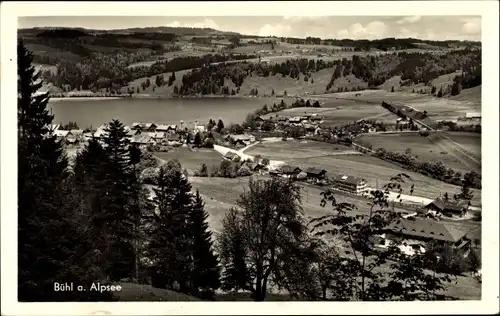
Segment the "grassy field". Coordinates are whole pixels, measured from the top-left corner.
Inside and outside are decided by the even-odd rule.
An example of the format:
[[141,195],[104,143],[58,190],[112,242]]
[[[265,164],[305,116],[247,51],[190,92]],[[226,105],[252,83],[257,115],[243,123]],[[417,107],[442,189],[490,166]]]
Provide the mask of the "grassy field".
[[[338,174],[340,173],[364,178],[368,182],[368,186],[375,188],[378,180],[379,187],[388,182],[391,177],[399,173],[406,173],[412,178],[415,184],[414,195],[433,199],[446,192],[450,195],[460,192],[460,187],[445,183],[399,167],[391,163],[371,156],[361,155],[337,155],[318,158],[312,158],[290,159],[289,162],[300,166],[314,166],[322,168],[326,170],[331,174]],[[481,206],[481,191],[473,190],[474,197],[472,201],[473,206]],[[406,191],[409,191],[409,184]]]
[[341,154],[359,154],[358,152],[344,145],[332,144],[317,141],[303,140],[305,141],[289,140],[291,141],[268,142],[261,143],[254,146],[245,151],[246,154],[253,155],[257,155],[259,154],[271,160],[280,160],[297,159],[311,157],[322,157]]
[[458,143],[476,156],[481,157],[481,134],[477,133],[461,132],[447,132],[445,135],[452,139],[454,141]]
[[374,150],[381,148],[394,152],[404,153],[407,149],[411,149],[411,155],[416,157],[417,161],[424,162],[428,162],[440,160],[448,167],[464,173],[472,170],[468,162],[464,162],[461,157],[457,157],[455,151],[448,152],[437,143],[426,137],[419,136],[418,134],[408,133],[402,133],[400,134],[363,134],[355,140],[363,144],[371,144]]
[[[224,216],[231,207],[237,207],[237,200],[244,190],[248,190],[248,182],[250,177],[232,179],[224,178],[212,178],[190,177],[189,180],[195,190],[198,189],[205,202],[205,208],[209,216],[209,222],[211,229],[217,232],[221,230],[222,220]],[[324,188],[303,183],[301,185],[302,189],[302,205],[305,217],[309,219],[329,214],[332,210],[327,206],[321,208],[321,193]],[[339,201],[356,205],[359,210],[354,212],[358,214],[366,214],[368,210],[367,200],[362,198],[345,195],[338,195]],[[269,179],[269,176],[259,176],[260,179]],[[406,211],[402,209],[396,208],[396,211]]]
[[346,92],[333,94],[329,97],[336,98],[342,98],[352,100],[356,100],[376,104],[380,104],[384,101],[388,103],[409,105],[421,111],[427,111],[430,118],[434,120],[456,119],[461,116],[465,116],[465,112],[481,112],[481,100],[480,87],[463,90],[461,94],[455,97],[447,98],[439,98],[427,95],[423,95],[415,93],[403,92],[390,92],[382,90],[366,90],[358,92]]
[[219,165],[222,158],[220,154],[216,151],[212,149],[191,149],[184,147],[179,147],[172,150],[168,152],[158,152],[152,153],[157,157],[166,161],[176,159],[181,163],[182,167],[187,169],[189,174],[192,175],[195,170],[200,168],[200,167],[204,162],[209,169],[213,165]]

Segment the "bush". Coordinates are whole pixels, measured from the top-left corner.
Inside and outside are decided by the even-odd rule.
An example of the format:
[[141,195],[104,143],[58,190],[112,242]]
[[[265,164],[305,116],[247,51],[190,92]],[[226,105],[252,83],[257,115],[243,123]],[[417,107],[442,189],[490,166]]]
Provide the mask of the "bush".
[[209,148],[214,148],[214,144],[215,142],[213,138],[207,138],[204,143],[204,147]]
[[245,165],[242,165],[237,172],[238,176],[242,177],[245,176],[250,176],[252,173],[249,167]]
[[199,169],[194,171],[194,175],[200,177],[208,177],[208,166],[207,168],[206,164],[202,164]]
[[144,169],[141,173],[139,179],[142,182],[146,184],[156,185],[157,183],[157,179],[159,172],[160,168],[158,167],[151,167]]
[[420,132],[419,130],[419,135],[423,137],[426,137],[430,135],[430,132],[426,130],[421,130]]

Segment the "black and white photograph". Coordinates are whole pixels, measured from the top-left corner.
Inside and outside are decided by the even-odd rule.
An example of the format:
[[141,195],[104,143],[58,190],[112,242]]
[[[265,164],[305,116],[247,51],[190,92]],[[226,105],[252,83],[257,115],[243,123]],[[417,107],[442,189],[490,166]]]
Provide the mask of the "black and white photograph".
[[[41,13],[29,3],[2,7],[2,302],[8,294],[9,308],[1,312],[12,316],[29,303],[56,303],[42,314],[59,315],[58,303],[87,302],[96,310],[118,314],[227,313],[232,314],[273,313],[412,313],[412,308],[390,310],[392,302],[420,302],[425,310],[437,314],[439,302],[476,303],[471,312],[498,312],[498,2],[452,1],[440,2],[385,2],[395,10],[374,9],[378,2],[298,2],[242,2],[222,3],[138,3],[40,3]],[[115,309],[113,302],[164,302],[150,311],[149,307]],[[378,302],[390,304],[345,311],[345,302]],[[92,313],[73,304],[74,315]],[[212,302],[240,302],[225,309]],[[37,307],[23,314],[38,315],[43,309]],[[335,309],[310,302],[336,303]],[[298,309],[286,304],[290,303],[309,302]],[[454,307],[446,313],[468,309]],[[14,105],[17,96],[17,127]]]

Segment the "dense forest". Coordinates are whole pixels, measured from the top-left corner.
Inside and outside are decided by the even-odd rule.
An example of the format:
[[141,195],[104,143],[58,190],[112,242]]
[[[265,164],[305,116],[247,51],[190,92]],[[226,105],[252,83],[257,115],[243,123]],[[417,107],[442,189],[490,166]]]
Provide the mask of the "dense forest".
[[[357,40],[353,39],[324,39],[312,37],[301,38],[281,37],[280,41],[292,44],[301,45],[306,45],[310,44],[319,45],[328,45],[353,48],[355,50],[361,50],[368,51],[371,49],[376,49],[385,51],[393,49],[399,50],[402,49],[412,49],[421,48],[422,44],[444,48],[447,48],[459,46],[464,46],[464,43],[460,41],[454,41],[450,40],[444,41],[440,41],[424,40],[412,38],[387,38],[374,40],[362,39]],[[477,46],[481,43],[475,42],[471,42],[468,44]]]
[[119,91],[119,89],[135,79],[154,76],[168,72],[173,72],[188,69],[198,68],[213,63],[235,60],[254,58],[256,56],[248,55],[214,55],[210,54],[199,57],[178,57],[168,60],[160,60],[149,66],[128,67],[131,63],[143,61],[150,55],[123,53],[106,54],[94,53],[91,57],[75,64],[71,62],[67,61],[60,62],[57,66],[57,75],[49,71],[45,71],[42,76],[46,82],[51,83],[58,87],[65,87],[70,90],[92,90],[107,89],[113,91]]
[[[338,78],[352,75],[368,83],[368,88],[374,88],[382,84],[388,79],[394,76],[401,76],[401,85],[410,85],[422,83],[430,85],[432,80],[440,76],[461,70],[462,74],[453,79],[458,83],[446,94],[456,95],[465,87],[470,88],[481,84],[481,51],[469,50],[452,51],[442,55],[426,53],[407,53],[403,52],[386,55],[372,56],[364,56],[353,55],[351,60],[346,58],[327,62],[321,59],[292,59],[284,62],[272,64],[258,63],[245,63],[212,65],[191,71],[183,76],[182,85],[174,90],[180,95],[207,94],[234,94],[231,90],[237,90],[248,76],[266,77],[279,75],[296,79],[314,80],[313,74],[323,69],[333,68],[331,80],[326,87],[326,91],[331,90]],[[230,89],[224,79],[230,80],[236,88]],[[446,93],[441,92],[441,97]],[[438,90],[431,93],[438,93]]]

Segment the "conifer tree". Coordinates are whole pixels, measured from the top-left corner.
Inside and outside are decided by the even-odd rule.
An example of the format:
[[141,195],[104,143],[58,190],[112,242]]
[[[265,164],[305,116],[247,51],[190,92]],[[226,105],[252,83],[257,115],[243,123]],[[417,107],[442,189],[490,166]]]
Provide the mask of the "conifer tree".
[[190,233],[187,221],[187,217],[192,206],[191,186],[183,174],[180,164],[174,161],[169,161],[166,166],[161,166],[157,180],[158,186],[154,191],[156,196],[154,201],[157,208],[149,225],[151,228],[149,232],[147,255],[153,262],[151,267],[152,275],[152,285],[156,287],[173,289],[175,283],[180,284],[180,291],[186,293],[190,292],[189,276],[192,265],[191,248],[191,243],[188,237]]
[[133,171],[130,166],[130,159],[129,144],[123,124],[117,120],[112,120],[105,130],[106,136],[103,141],[107,158],[106,168],[108,180],[108,202],[107,209],[108,225],[112,236],[108,236],[111,246],[108,259],[112,264],[107,269],[108,274],[112,280],[118,280],[133,276],[135,257],[133,251],[133,243],[135,239],[134,232],[134,225],[138,210],[133,205],[133,184],[134,178]]
[[61,145],[48,131],[53,119],[46,108],[49,98],[47,93],[36,94],[42,85],[32,64],[33,56],[20,41],[17,48],[18,56],[18,232],[18,301],[39,301],[104,300],[109,299],[108,295],[75,291],[58,292],[54,291],[54,282],[75,282],[75,284],[87,285],[99,279],[99,267],[92,264],[90,236],[77,210],[77,204],[72,198],[73,189],[67,170],[68,162]]
[[217,129],[219,133],[220,131],[221,133],[222,129],[224,129],[224,124],[222,120],[220,118],[217,124]]
[[218,263],[218,259],[213,250],[212,234],[207,223],[208,215],[204,208],[204,203],[197,189],[194,199],[194,203],[192,209],[189,214],[189,220],[190,230],[193,234],[192,247],[193,264],[191,274],[191,286],[192,294],[199,297],[206,297],[210,295],[220,286],[220,282],[219,278],[220,274]]

